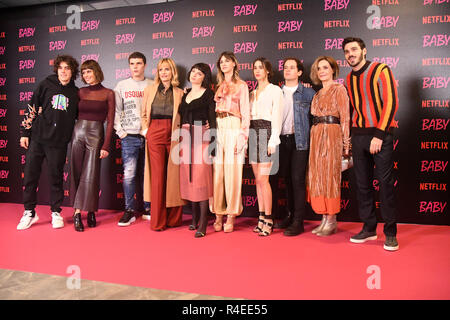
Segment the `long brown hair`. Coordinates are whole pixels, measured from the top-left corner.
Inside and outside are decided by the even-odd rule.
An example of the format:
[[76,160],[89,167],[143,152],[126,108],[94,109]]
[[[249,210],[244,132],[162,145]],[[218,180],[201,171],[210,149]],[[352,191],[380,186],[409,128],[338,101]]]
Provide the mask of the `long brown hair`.
[[235,64],[234,71],[233,69],[232,81],[236,83],[240,79],[239,74],[239,67],[237,59],[232,51],[225,51],[220,54],[220,55],[216,65],[218,70],[217,77],[218,87],[220,86],[225,79],[224,73],[222,71],[220,67],[220,61],[222,57],[226,57],[227,59],[232,60]]

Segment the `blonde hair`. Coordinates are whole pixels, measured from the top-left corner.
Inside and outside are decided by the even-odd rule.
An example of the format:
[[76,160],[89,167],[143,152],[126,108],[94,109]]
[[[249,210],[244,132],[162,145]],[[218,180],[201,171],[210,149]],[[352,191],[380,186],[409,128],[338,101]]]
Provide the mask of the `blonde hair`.
[[318,73],[318,65],[320,61],[325,60],[329,63],[333,71],[333,80],[336,80],[339,74],[339,67],[336,62],[335,59],[329,56],[319,56],[314,62],[311,68],[310,77],[314,85],[320,85],[321,83],[317,73]]
[[171,70],[172,74],[171,84],[173,87],[177,87],[179,85],[178,74],[176,66],[174,60],[170,58],[164,58],[160,60],[159,59],[157,66],[157,71],[155,77],[155,83],[159,85],[161,81],[159,77],[159,70],[160,66],[164,63],[168,64]]
[[232,60],[235,64],[234,70],[233,71],[232,80],[235,84],[239,79],[240,81],[239,72],[239,65],[237,59],[232,51],[226,51],[221,53],[217,62],[217,69],[218,71],[217,76],[217,80],[218,84],[217,87],[219,87],[225,79],[224,73],[222,71],[220,67],[220,61],[223,56],[230,60]]

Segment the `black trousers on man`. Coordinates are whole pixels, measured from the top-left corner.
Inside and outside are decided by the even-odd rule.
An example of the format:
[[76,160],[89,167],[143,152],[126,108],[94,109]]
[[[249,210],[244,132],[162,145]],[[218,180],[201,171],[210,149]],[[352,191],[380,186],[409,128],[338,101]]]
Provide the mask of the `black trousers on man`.
[[382,217],[385,221],[384,232],[386,236],[396,236],[397,232],[396,219],[396,213],[394,191],[394,181],[392,173],[393,169],[393,135],[387,134],[383,140],[381,151],[375,154],[370,154],[370,145],[373,135],[352,135],[352,149],[354,164],[354,171],[356,179],[356,190],[358,205],[359,215],[364,224],[363,231],[372,232],[376,231],[377,221],[375,210],[374,189],[373,181],[374,177],[379,181],[380,208]]
[[280,135],[280,163],[279,172],[280,176],[284,178],[286,186],[287,200],[287,204],[286,208],[291,212],[293,220],[297,220],[303,222],[305,214],[306,202],[306,171],[308,160],[309,150],[297,150],[296,146],[294,133],[290,135]]
[[26,161],[24,171],[24,184],[23,201],[25,210],[32,210],[36,207],[37,201],[37,189],[41,173],[43,160],[46,158],[48,170],[48,177],[50,185],[50,203],[52,212],[62,212],[61,205],[64,199],[63,178],[63,171],[65,163],[67,150],[67,146],[63,147],[53,147],[34,141],[31,138],[28,150],[26,154]]

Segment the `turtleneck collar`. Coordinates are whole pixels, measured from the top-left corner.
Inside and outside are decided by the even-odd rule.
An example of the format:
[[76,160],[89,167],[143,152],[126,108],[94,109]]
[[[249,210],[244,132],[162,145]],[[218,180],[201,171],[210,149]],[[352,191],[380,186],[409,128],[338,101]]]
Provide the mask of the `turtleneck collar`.
[[98,83],[94,85],[89,85],[87,88],[90,90],[99,90],[103,88],[102,84],[100,83]]

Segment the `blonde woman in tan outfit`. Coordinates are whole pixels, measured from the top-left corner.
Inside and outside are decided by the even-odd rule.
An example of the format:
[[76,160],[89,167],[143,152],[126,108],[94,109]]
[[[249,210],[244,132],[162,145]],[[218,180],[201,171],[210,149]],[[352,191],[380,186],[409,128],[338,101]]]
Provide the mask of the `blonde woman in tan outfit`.
[[159,60],[157,67],[157,73],[153,84],[145,88],[141,118],[142,129],[141,134],[146,137],[146,151],[144,177],[144,201],[151,202],[151,216],[150,225],[152,230],[161,231],[169,227],[181,226],[182,220],[182,207],[186,202],[181,199],[180,190],[179,163],[178,155],[173,153],[179,137],[172,138],[174,131],[180,128],[180,117],[178,110],[183,94],[182,90],[178,86],[179,82],[176,66],[173,60],[169,58]]
[[346,88],[342,85],[334,81],[338,76],[339,68],[333,57],[321,56],[316,59],[311,69],[311,78],[314,84],[322,84],[323,88],[314,96],[311,106],[311,113],[313,117],[313,125],[311,129],[309,165],[307,180],[307,199],[315,213],[323,215],[321,224],[311,232],[320,236],[326,236],[337,232],[337,226],[336,215],[340,210],[341,176],[341,166],[342,156],[348,156],[350,147],[349,128],[349,101]]

